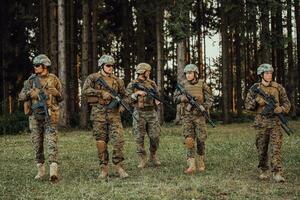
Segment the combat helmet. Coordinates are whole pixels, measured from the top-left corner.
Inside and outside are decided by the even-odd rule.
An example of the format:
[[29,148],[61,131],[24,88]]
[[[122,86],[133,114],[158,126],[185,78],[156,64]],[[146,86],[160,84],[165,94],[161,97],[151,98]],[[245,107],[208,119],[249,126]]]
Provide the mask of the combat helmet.
[[146,72],[147,71],[151,71],[151,66],[147,63],[139,63],[136,67],[135,69],[137,74],[142,74]]
[[41,64],[45,66],[49,67],[51,66],[51,62],[49,58],[44,54],[41,54],[37,56],[33,59],[33,65],[39,65]]
[[274,72],[274,70],[272,66],[270,64],[264,63],[265,64],[261,64],[257,69],[257,75],[261,76],[264,72]]
[[194,64],[187,64],[184,69],[184,73],[191,72],[192,71],[197,73],[198,74],[199,74],[199,70],[197,66]]

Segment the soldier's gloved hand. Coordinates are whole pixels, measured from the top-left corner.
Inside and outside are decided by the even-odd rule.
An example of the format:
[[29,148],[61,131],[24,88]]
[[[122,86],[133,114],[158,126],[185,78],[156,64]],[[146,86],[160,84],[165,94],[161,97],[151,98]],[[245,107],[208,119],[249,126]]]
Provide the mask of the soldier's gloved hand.
[[138,96],[142,96],[143,97],[147,95],[147,93],[143,91],[139,90],[134,93],[138,95]]
[[47,89],[47,94],[54,96],[60,96],[60,94],[58,90],[56,88],[52,87]]
[[278,114],[283,112],[283,108],[281,106],[277,106],[274,110],[274,113]]
[[101,94],[102,98],[105,100],[112,100],[112,97],[110,93],[106,91],[102,91]]
[[260,106],[264,106],[266,104],[263,98],[259,96],[258,95],[255,99],[255,100]]
[[34,99],[38,99],[39,94],[40,90],[36,88],[34,88],[30,90],[30,94],[29,92],[31,98]]
[[186,96],[187,95],[180,95],[180,102],[186,103],[187,101],[188,103],[188,100]]

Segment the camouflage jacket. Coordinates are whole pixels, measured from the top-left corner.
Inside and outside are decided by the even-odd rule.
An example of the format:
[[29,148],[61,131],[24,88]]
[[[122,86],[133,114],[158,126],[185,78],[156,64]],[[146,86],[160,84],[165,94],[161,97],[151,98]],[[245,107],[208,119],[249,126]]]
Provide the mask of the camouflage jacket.
[[[259,115],[265,107],[266,105],[263,100],[263,98],[259,95],[257,95],[250,89],[248,93],[247,94],[245,101],[245,108],[248,110],[252,110],[256,112],[257,114],[254,125],[256,127],[269,127],[269,128],[273,127],[277,124],[279,123],[277,118],[272,118],[264,116]],[[283,110],[284,113],[288,113],[291,107],[291,105],[286,92],[283,86],[275,82],[271,82],[269,86],[265,86],[261,83],[256,83],[251,87],[257,86],[263,90],[266,94],[274,96],[277,103],[277,106],[281,106]]]
[[89,103],[93,106],[98,105],[105,105],[109,104],[112,100],[112,99],[108,100],[103,98],[104,92],[109,93],[109,91],[104,88],[99,84],[96,83],[97,79],[101,78],[106,82],[108,86],[117,92],[121,97],[126,99],[127,95],[126,90],[125,92],[124,82],[119,78],[113,75],[108,76],[104,76],[101,72],[97,72],[97,73],[90,74],[85,81],[82,90],[82,94],[87,98]]
[[[188,93],[195,97],[197,100],[197,102],[201,104],[208,110],[210,109],[213,103],[213,96],[211,90],[207,84],[201,79],[200,79],[195,83],[193,84],[186,80],[185,80],[180,83]],[[174,96],[174,101],[180,103],[182,109],[181,113],[184,114],[182,115],[195,113],[195,108],[191,107],[191,105],[187,102],[181,102],[181,100],[182,96],[178,90],[176,90]]]
[[[48,98],[47,101],[47,105],[50,109],[54,110],[58,110],[59,108],[58,103],[62,101],[63,100],[62,87],[61,83],[57,76],[53,74],[49,73],[45,76],[40,76],[36,77],[39,79],[41,85],[41,89],[44,91]],[[19,94],[19,101],[28,102],[32,103],[33,104],[39,101],[38,99],[32,99],[30,96],[30,90],[36,88],[36,87],[34,83],[34,79],[37,75],[33,75],[29,77],[29,79],[24,82],[24,86]],[[56,96],[51,95],[46,91],[51,88],[54,88],[60,93]]]
[[144,87],[148,89],[152,89],[152,90],[156,91],[157,96],[159,96],[158,89],[156,83],[152,80],[150,79],[142,80],[138,78],[129,83],[126,89],[131,98],[131,102],[136,108],[153,107],[155,106],[155,103],[154,98],[153,98],[149,95],[144,96],[144,97],[136,95],[135,92],[139,90],[135,88],[133,88],[133,84],[136,83],[137,83]]

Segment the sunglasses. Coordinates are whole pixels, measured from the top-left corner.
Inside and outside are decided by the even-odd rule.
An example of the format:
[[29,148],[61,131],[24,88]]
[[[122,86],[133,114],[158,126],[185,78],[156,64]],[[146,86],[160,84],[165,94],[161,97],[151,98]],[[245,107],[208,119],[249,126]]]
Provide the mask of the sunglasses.
[[104,66],[108,67],[113,67],[113,65],[112,65],[107,64],[107,65]]

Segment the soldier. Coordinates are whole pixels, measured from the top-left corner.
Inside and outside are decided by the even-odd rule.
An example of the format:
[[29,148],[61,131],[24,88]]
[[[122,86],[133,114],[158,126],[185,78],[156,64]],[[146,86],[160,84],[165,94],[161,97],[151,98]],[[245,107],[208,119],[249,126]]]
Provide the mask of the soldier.
[[[187,97],[184,95],[179,93],[179,91],[176,91],[174,97],[175,102],[181,104],[181,111],[183,131],[184,141],[185,146],[187,150],[187,162],[189,166],[184,172],[188,174],[196,173],[196,167],[200,171],[205,171],[205,165],[204,161],[205,155],[205,141],[207,137],[206,122],[204,116],[189,103]],[[194,64],[189,64],[185,66],[184,71],[186,79],[181,84],[185,90],[197,99],[197,102],[204,106],[207,111],[212,105],[213,100],[211,91],[207,84],[201,79],[199,79],[199,74],[198,67]],[[197,153],[197,159],[195,158]]]
[[[261,82],[254,84],[250,89],[248,93],[245,101],[245,105],[246,109],[251,110],[255,110],[257,113],[254,123],[254,127],[257,131],[256,136],[256,145],[258,152],[259,157],[259,161],[258,168],[260,169],[260,173],[259,178],[262,180],[269,179],[270,175],[268,160],[269,160],[268,151],[270,150],[270,157],[271,166],[273,174],[273,179],[277,182],[284,182],[285,180],[282,174],[282,167],[281,148],[282,144],[283,136],[279,120],[276,114],[283,113],[288,113],[291,106],[286,93],[285,89],[281,85],[277,83],[272,81],[272,74],[274,71],[273,67],[269,64],[261,64],[257,70],[257,74],[260,78]],[[261,114],[266,105],[266,103],[263,98],[255,93],[253,89],[253,88],[257,87],[261,89],[267,94],[274,96],[276,100],[277,106],[274,110],[273,114],[266,116]],[[271,145],[269,149],[269,144]]]
[[[37,164],[38,172],[34,179],[42,179],[45,175],[45,160],[43,144],[45,137],[47,141],[50,167],[50,181],[58,181],[58,160],[57,156],[58,152],[57,141],[58,143],[58,137],[57,126],[59,115],[59,107],[58,103],[63,100],[62,90],[61,92],[62,86],[58,78],[53,74],[49,73],[50,69],[51,63],[50,59],[44,54],[40,54],[33,59],[34,70],[35,74],[30,76],[30,78],[24,82],[24,86],[19,96],[19,100],[25,102],[24,104],[25,114],[29,115],[29,126],[31,131],[33,146],[34,144],[35,155]],[[48,110],[50,117],[51,126],[51,130],[47,127],[45,122],[46,118],[45,112],[39,109],[31,109],[40,102],[40,96],[43,91],[46,96],[46,102]]]
[[138,84],[150,90],[157,92],[157,86],[155,82],[150,79],[151,66],[146,63],[141,63],[137,65],[136,70],[138,77],[134,80],[127,86],[127,90],[131,97],[132,102],[134,106],[134,114],[135,118],[133,118],[133,135],[134,135],[137,147],[137,153],[139,157],[139,161],[138,168],[144,168],[147,164],[147,154],[144,148],[144,140],[146,133],[148,136],[150,141],[150,145],[149,149],[150,153],[149,161],[157,166],[162,165],[158,158],[156,154],[157,150],[159,146],[160,126],[157,113],[155,108],[161,103],[155,99],[145,92],[133,86],[136,84]]
[[96,145],[98,150],[98,154],[100,163],[100,172],[99,179],[106,179],[108,176],[108,170],[109,172],[108,163],[109,162],[108,143],[111,138],[113,146],[112,161],[116,168],[118,174],[122,179],[129,176],[123,168],[122,163],[124,159],[123,153],[124,139],[123,126],[122,128],[120,112],[122,108],[118,105],[117,105],[110,109],[108,109],[108,105],[113,102],[113,98],[109,91],[100,85],[97,81],[99,79],[103,79],[107,84],[111,88],[117,92],[123,97],[126,97],[126,94],[123,81],[117,77],[113,75],[113,66],[115,62],[114,58],[108,55],[102,55],[98,61],[98,72],[89,75],[85,81],[83,88],[83,95],[87,96],[88,103],[92,104],[92,108],[90,118],[93,123],[93,133],[95,137],[96,141]]

